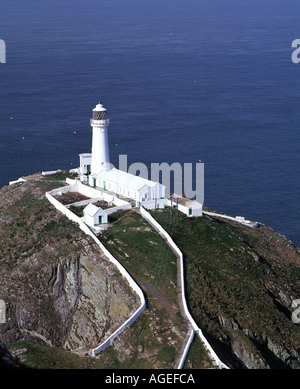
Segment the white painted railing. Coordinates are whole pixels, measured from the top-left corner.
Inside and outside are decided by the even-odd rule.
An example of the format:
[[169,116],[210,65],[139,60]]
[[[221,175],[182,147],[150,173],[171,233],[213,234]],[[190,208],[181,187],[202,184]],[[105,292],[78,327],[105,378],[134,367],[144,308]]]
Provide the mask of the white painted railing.
[[[228,368],[219,358],[203,334],[201,329],[198,326],[192,317],[188,309],[185,296],[184,287],[184,273],[183,254],[167,232],[163,228],[152,216],[149,212],[142,207],[140,207],[140,211],[142,215],[160,234],[164,236],[169,245],[177,254],[180,258],[180,270],[181,286],[182,292],[181,294],[182,298],[182,302],[184,309],[186,315],[189,320],[192,327],[198,333],[201,340],[211,356],[217,365],[221,368]],[[190,341],[187,343],[185,352],[183,355],[185,359],[192,340],[191,338]],[[180,364],[183,367],[184,360],[183,358]]]
[[140,300],[140,306],[128,320],[124,323],[111,335],[104,341],[91,351],[91,355],[94,356],[99,352],[112,344],[113,339],[123,331],[127,327],[137,319],[146,308],[146,304],[144,296],[142,291],[129,274],[126,270],[113,256],[98,239],[82,220],[76,215],[52,196],[50,192],[46,192],[46,196],[52,205],[61,212],[67,217],[78,224],[81,230],[91,237],[96,243],[107,258],[117,267],[121,274],[125,277],[128,282],[130,286],[138,296]]

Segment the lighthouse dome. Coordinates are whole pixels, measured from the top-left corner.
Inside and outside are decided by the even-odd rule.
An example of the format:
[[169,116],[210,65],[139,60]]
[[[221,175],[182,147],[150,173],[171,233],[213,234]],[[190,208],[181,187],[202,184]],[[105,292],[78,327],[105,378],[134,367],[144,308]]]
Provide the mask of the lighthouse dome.
[[106,109],[103,107],[102,102],[99,102],[93,110],[93,119],[96,120],[106,120]]
[[103,103],[101,102],[99,102],[93,110],[94,111],[105,111],[107,110],[103,107]]

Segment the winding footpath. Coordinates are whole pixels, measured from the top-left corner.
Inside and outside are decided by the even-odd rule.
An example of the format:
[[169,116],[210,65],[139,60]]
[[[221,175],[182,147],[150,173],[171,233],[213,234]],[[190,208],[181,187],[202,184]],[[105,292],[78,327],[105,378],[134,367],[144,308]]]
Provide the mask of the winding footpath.
[[183,366],[195,334],[198,334],[200,339],[213,362],[216,365],[221,369],[229,369],[229,367],[222,362],[217,355],[203,334],[202,330],[198,326],[192,317],[188,309],[185,296],[184,271],[183,254],[167,232],[163,228],[142,206],[140,209],[141,214],[166,242],[176,256],[177,260],[177,285],[178,301],[181,313],[189,327],[188,332],[179,356],[175,364],[175,369],[181,369]]

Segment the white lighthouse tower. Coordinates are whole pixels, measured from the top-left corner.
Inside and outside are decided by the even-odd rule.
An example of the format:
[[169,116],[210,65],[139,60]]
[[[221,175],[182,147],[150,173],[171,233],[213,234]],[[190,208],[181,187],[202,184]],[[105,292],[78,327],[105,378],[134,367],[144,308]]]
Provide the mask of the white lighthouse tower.
[[102,170],[110,171],[110,161],[108,139],[107,128],[109,124],[109,121],[106,117],[106,110],[100,101],[93,110],[93,116],[90,122],[93,129],[92,140],[91,172],[91,176],[98,174]]

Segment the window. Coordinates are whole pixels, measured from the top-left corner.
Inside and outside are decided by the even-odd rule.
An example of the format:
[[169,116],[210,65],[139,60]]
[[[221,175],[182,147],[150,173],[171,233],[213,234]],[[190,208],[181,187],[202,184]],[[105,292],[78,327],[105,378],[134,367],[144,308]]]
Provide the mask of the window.
[[94,111],[93,114],[93,119],[96,120],[106,120],[106,112],[104,111]]

